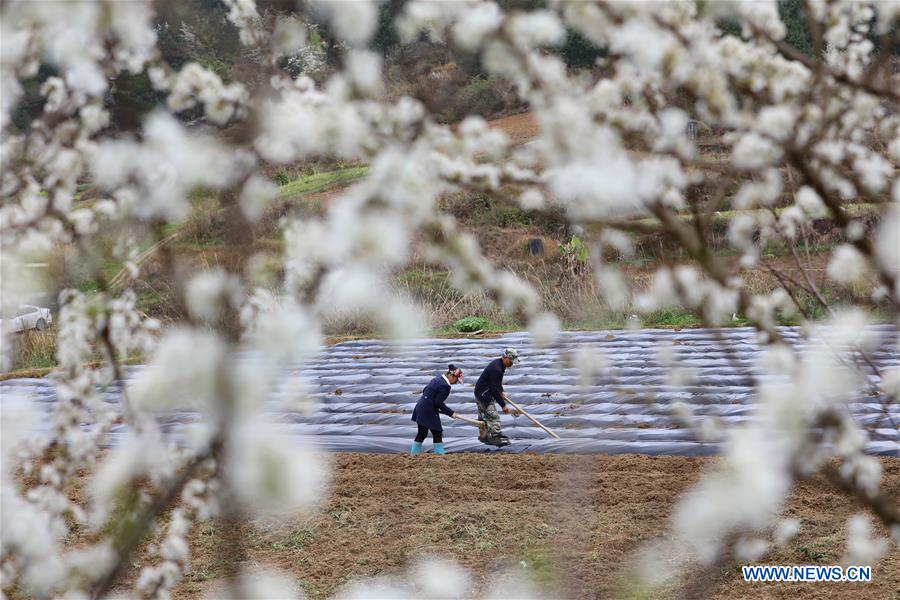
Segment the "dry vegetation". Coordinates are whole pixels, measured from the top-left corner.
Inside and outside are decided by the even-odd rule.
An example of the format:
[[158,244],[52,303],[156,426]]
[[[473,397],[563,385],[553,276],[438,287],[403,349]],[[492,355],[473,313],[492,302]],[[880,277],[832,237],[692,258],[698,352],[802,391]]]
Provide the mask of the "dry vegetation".
[[[487,590],[504,567],[527,573],[550,597],[615,598],[639,596],[641,591],[631,586],[626,567],[640,544],[666,535],[666,518],[678,497],[717,459],[660,456],[458,455],[422,457],[340,454],[334,457],[334,480],[327,500],[315,515],[277,522],[260,521],[240,527],[246,554],[238,560],[252,564],[269,564],[287,572],[310,598],[328,598],[349,579],[378,575],[401,575],[409,564],[435,552],[452,557],[474,573],[475,592]],[[801,520],[801,532],[789,545],[766,554],[759,564],[840,564],[845,542],[845,519],[858,508],[820,476],[797,485],[783,514]],[[743,582],[734,562],[717,571],[709,598],[748,598],[893,598],[900,587],[900,553],[895,546],[873,569],[873,582],[866,584],[750,584]],[[211,522],[196,526],[190,541],[196,552],[186,579],[176,590],[175,598],[198,598],[221,585],[222,565],[229,557],[221,523]],[[883,488],[890,496],[900,494],[900,460],[885,458]]]
[[[276,258],[281,251],[280,222],[287,216],[322,216],[334,195],[366,175],[366,167],[323,160],[310,164],[287,167],[271,174],[273,180],[283,182],[278,200],[272,204],[254,230],[239,244],[224,244],[232,220],[216,199],[199,192],[195,195],[190,219],[166,231],[165,241],[143,250],[140,277],[131,283],[138,295],[138,308],[148,315],[166,321],[184,318],[159,250],[165,245],[184,269],[222,267],[231,270],[252,254],[271,257],[273,282],[277,280],[281,267]],[[573,272],[562,247],[573,235],[558,209],[530,213],[521,209],[508,189],[495,194],[459,194],[441,199],[441,208],[456,218],[465,229],[476,236],[486,256],[494,263],[510,269],[529,281],[539,293],[545,308],[557,314],[567,328],[603,329],[624,327],[633,310],[611,310],[595,285],[589,264]],[[841,228],[830,218],[816,220],[794,245],[769,245],[757,265],[742,269],[742,275],[752,293],[770,292],[781,285],[776,274],[800,279],[805,269],[828,302],[837,305],[851,301],[868,306],[877,316],[880,307],[869,299],[875,281],[848,289],[835,284],[824,275],[831,249],[846,240]],[[505,313],[483,294],[462,294],[450,285],[448,272],[425,262],[415,244],[408,264],[393,277],[396,290],[420,303],[436,333],[453,333],[452,323],[471,314],[486,318],[493,330],[519,329],[525,324]],[[644,288],[659,265],[693,264],[669,233],[652,230],[633,236],[634,254],[626,257],[606,247],[603,258],[618,265],[637,290]],[[42,375],[55,364],[55,336],[51,331],[17,336],[14,375]],[[51,267],[51,277],[58,277],[61,285],[83,288],[94,279],[62,249]],[[702,319],[687,310],[672,309],[641,316],[646,327],[695,327],[703,324]],[[535,137],[538,128],[528,113],[497,119],[492,125],[503,130],[516,145]],[[732,265],[737,259],[726,238],[731,212],[724,210],[711,221],[709,247]],[[328,336],[365,336],[374,333],[369,322],[350,314],[323,322]],[[803,318],[821,318],[826,312],[810,294],[799,293],[796,298],[801,309],[792,315],[781,315],[781,324],[797,324]],[[849,209],[869,231],[877,224],[882,207],[861,205]],[[126,281],[121,263],[107,263],[100,266],[113,281]],[[738,314],[724,325],[747,325],[744,315]],[[589,242],[594,237],[589,230],[580,234]],[[107,232],[110,244],[118,232]],[[537,243],[541,253],[533,253]]]

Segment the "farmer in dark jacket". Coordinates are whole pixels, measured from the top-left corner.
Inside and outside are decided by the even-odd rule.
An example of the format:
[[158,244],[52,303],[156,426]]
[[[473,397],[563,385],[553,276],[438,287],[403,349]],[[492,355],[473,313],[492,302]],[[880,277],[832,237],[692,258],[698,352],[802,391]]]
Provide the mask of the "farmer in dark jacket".
[[483,443],[500,447],[510,444],[509,439],[502,434],[499,414],[494,403],[499,404],[504,414],[510,414],[510,409],[506,402],[506,394],[503,388],[502,382],[505,370],[519,360],[517,351],[512,348],[506,348],[500,358],[492,360],[479,377],[475,386],[474,392],[478,409],[478,418],[486,423],[486,427],[479,436],[479,440]]
[[451,385],[462,382],[462,371],[450,363],[447,373],[434,377],[425,388],[413,411],[412,418],[418,425],[418,432],[411,446],[411,454],[416,455],[422,452],[422,444],[430,430],[433,440],[433,453],[442,455],[445,453],[442,437],[442,426],[440,421],[439,412],[443,413],[452,418],[456,414],[446,406],[445,401],[451,391]]

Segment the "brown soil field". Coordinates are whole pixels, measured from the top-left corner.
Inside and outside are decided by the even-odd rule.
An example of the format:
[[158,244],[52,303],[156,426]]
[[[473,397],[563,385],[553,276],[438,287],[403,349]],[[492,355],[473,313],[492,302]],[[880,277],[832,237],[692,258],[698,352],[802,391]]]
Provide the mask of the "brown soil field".
[[[350,579],[378,575],[402,575],[405,568],[428,554],[453,558],[473,574],[471,597],[481,597],[505,568],[523,568],[549,598],[634,598],[634,589],[627,587],[627,565],[642,544],[666,535],[668,514],[679,497],[717,459],[634,455],[594,456],[481,454],[426,456],[336,454],[330,494],[317,514],[272,524],[264,522],[243,526],[239,534],[244,541],[244,566],[274,566],[292,577],[309,598],[328,598]],[[798,483],[783,513],[801,520],[801,532],[786,549],[770,551],[759,564],[840,565],[847,517],[861,509],[820,477]],[[872,583],[796,584],[744,583],[735,564],[714,573],[709,586],[689,596],[727,599],[750,598],[900,598],[900,551],[892,544],[889,554],[873,567]],[[224,577],[223,567],[232,549],[222,543],[222,526],[207,522],[192,532],[192,569],[174,597],[196,598],[215,590]],[[900,459],[884,458],[883,489],[893,497],[900,497]],[[670,590],[658,597],[684,596],[685,590]],[[875,529],[882,537],[888,533],[879,524]]]

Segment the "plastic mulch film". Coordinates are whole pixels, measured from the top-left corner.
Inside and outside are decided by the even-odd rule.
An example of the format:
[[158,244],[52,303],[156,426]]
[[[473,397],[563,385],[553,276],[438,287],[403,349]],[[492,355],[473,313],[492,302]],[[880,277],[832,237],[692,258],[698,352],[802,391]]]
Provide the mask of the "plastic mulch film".
[[[505,373],[504,386],[511,398],[562,438],[554,440],[522,416],[501,415],[504,433],[513,443],[501,450],[478,442],[476,428],[441,415],[447,452],[634,453],[657,455],[710,455],[719,451],[716,441],[698,441],[695,433],[703,419],[715,419],[730,426],[756,420],[757,400],[753,394],[755,384],[777,375],[761,372],[757,365],[761,350],[753,328],[719,329],[564,332],[551,348],[535,349],[524,332],[486,339],[429,339],[401,345],[373,340],[349,341],[325,348],[313,362],[286,368],[273,384],[264,410],[287,431],[330,451],[383,453],[407,452],[417,429],[410,416],[423,387],[451,362],[463,369],[467,384],[454,386],[446,405],[459,413],[475,419],[477,413],[472,386],[486,364],[508,346],[516,347],[523,361]],[[867,453],[900,456],[900,408],[872,392],[846,403],[848,411],[870,432]],[[0,397],[26,396],[50,412],[56,400],[54,384],[50,379],[15,379],[0,382]],[[880,341],[877,348],[866,353],[878,370],[900,364],[897,328],[890,326],[872,326]],[[186,443],[202,415],[186,409],[159,416],[164,433]],[[585,350],[602,355],[604,367],[592,380],[581,380],[576,357]],[[298,378],[314,393],[313,410],[300,410],[295,403]],[[782,335],[802,353],[811,344],[796,328],[781,328]],[[672,417],[675,402],[689,405],[696,428]],[[672,365],[692,374],[687,385],[673,385],[669,374]],[[106,402],[119,402],[119,389],[113,385],[104,392]],[[107,443],[113,445],[126,431],[122,425],[111,430]],[[126,386],[145,367],[126,367]],[[238,353],[237,360],[259,360],[257,354]],[[873,383],[879,381],[870,366],[860,362]],[[853,350],[834,349],[852,361]]]

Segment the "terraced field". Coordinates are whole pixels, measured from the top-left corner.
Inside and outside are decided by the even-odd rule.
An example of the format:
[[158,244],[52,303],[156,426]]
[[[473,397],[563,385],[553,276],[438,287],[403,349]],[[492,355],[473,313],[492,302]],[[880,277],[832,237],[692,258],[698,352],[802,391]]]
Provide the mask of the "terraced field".
[[[478,442],[475,427],[443,417],[448,452],[496,451],[505,452],[703,455],[716,454],[718,443],[698,441],[692,429],[674,424],[672,405],[680,400],[691,406],[697,419],[715,416],[730,424],[755,418],[756,399],[752,395],[754,378],[771,377],[755,366],[759,351],[752,328],[716,329],[567,332],[550,348],[535,350],[524,332],[486,339],[427,339],[414,344],[394,345],[374,340],[349,341],[326,347],[314,362],[285,370],[275,383],[265,410],[293,434],[306,436],[327,450],[378,453],[406,452],[416,429],[409,418],[423,386],[451,362],[462,367],[468,384],[455,386],[447,403],[454,411],[474,417],[476,410],[471,388],[481,369],[506,346],[517,346],[524,362],[506,371],[505,387],[511,398],[559,434],[561,439],[553,440],[523,417],[502,416],[504,431],[514,443],[500,451]],[[878,395],[866,395],[847,405],[856,418],[874,433],[866,449],[876,454],[900,457],[900,405],[885,406]],[[50,411],[57,397],[50,379],[13,379],[0,383],[1,396],[26,395]],[[874,326],[881,345],[868,356],[879,369],[900,364],[897,329],[891,326]],[[605,355],[609,368],[591,382],[581,382],[575,364],[577,350],[591,349]],[[659,348],[670,346],[680,366],[692,369],[697,376],[691,385],[677,387],[667,384],[666,369],[660,362]],[[312,384],[318,402],[312,412],[287,408],[298,377]],[[179,438],[202,417],[198,412],[182,411],[163,417],[166,431]],[[783,328],[782,334],[801,350],[810,344],[795,328]],[[119,391],[114,387],[106,391],[105,401],[118,402]],[[132,381],[145,366],[127,367],[127,378]],[[112,431],[110,445],[125,432],[121,427]]]

